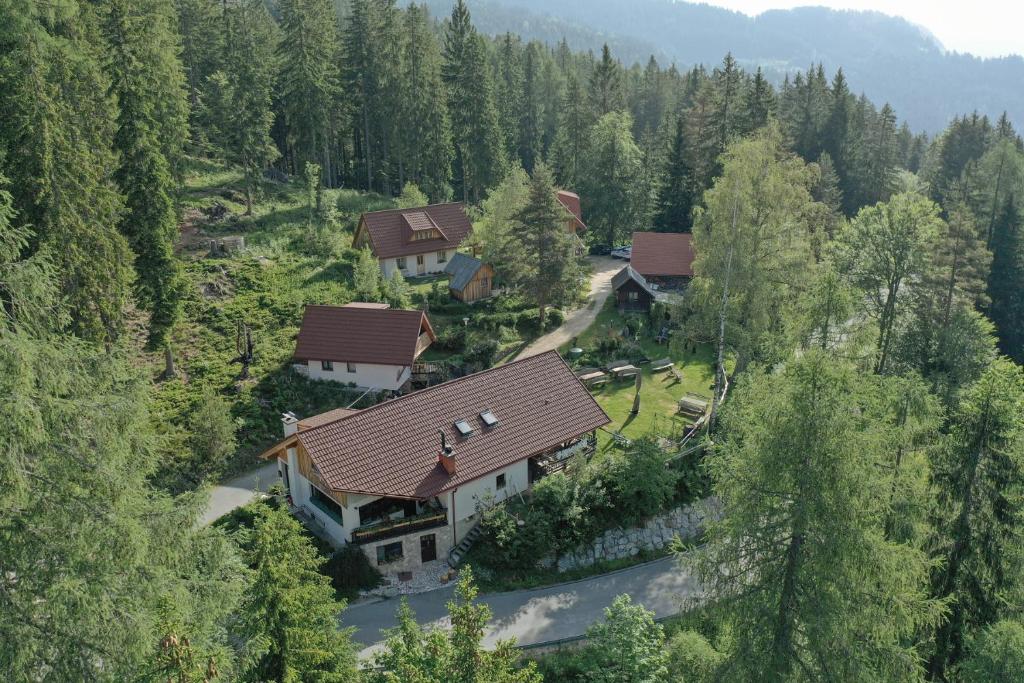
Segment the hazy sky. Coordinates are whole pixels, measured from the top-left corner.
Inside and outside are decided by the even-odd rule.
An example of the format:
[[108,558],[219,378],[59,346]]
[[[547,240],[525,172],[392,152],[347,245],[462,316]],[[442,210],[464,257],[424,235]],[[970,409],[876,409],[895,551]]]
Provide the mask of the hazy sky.
[[926,28],[940,40],[947,49],[983,56],[999,56],[1009,54],[1024,54],[1024,0],[806,0],[802,1],[782,0],[702,0],[708,4],[737,10],[749,15],[756,15],[768,9],[783,9],[801,6],[818,5],[841,9],[874,10],[903,17]]

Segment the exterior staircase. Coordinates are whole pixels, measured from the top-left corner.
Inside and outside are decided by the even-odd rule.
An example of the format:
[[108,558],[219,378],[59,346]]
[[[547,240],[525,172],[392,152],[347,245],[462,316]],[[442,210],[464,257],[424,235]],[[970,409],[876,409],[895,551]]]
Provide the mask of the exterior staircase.
[[448,558],[448,565],[455,569],[470,548],[475,542],[482,532],[478,521],[461,541],[453,548],[449,551]]

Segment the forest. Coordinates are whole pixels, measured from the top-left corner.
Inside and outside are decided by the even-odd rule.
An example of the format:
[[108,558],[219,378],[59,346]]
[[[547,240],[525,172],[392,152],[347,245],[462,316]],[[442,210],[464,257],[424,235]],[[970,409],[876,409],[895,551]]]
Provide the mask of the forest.
[[[891,106],[852,93],[842,70],[815,66],[774,86],[760,69],[744,70],[729,53],[716,65],[622,64],[607,46],[599,54],[478,31],[463,0],[445,18],[388,0],[3,0],[0,4],[0,638],[0,672],[10,681],[703,681],[736,680],[1017,681],[1024,676],[1024,247],[1024,143],[1009,119],[965,111],[934,137],[912,130]],[[693,232],[695,277],[671,317],[682,322],[676,344],[705,343],[717,354],[712,426],[699,467],[725,511],[679,568],[699,576],[706,595],[670,622],[660,623],[626,595],[615,600],[579,650],[531,659],[506,641],[489,650],[481,645],[489,615],[466,567],[450,605],[451,631],[423,630],[407,607],[370,666],[361,665],[324,552],[294,518],[275,505],[213,527],[197,524],[213,483],[246,467],[276,437],[282,410],[326,410],[354,400],[350,387],[314,387],[287,364],[302,305],[379,297],[408,305],[406,282],[384,283],[350,241],[362,210],[462,200],[485,230],[516,181],[542,198],[556,186],[579,193],[592,252],[629,242],[632,231]],[[249,257],[216,260],[199,257],[189,239],[198,217],[228,210],[231,230],[256,246]],[[572,304],[576,291],[522,305],[543,330],[549,303]],[[560,279],[543,286],[560,289],[576,271],[542,253]],[[255,359],[234,346],[240,328],[256,334]],[[513,225],[552,222],[539,201]],[[513,264],[527,256],[504,242],[495,257]],[[515,282],[528,300],[544,273]]]

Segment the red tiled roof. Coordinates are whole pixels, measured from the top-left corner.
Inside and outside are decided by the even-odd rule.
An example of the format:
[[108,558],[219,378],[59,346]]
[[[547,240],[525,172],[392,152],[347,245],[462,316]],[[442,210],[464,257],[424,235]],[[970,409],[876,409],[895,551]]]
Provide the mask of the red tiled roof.
[[633,232],[630,263],[633,269],[645,277],[658,276],[680,276],[693,277],[692,265],[694,256],[692,245],[692,234],[686,233]]
[[298,431],[303,431],[322,426],[359,412],[357,409],[338,408],[323,413],[299,420],[297,424]]
[[[298,439],[332,490],[423,499],[433,496],[578,437],[610,422],[609,418],[556,352],[552,351],[457,379],[388,401],[314,429],[299,431]],[[437,460],[440,446],[439,428],[444,431],[456,463],[455,474],[449,475]],[[461,437],[452,424],[464,418],[474,430],[468,437]],[[499,421],[494,427],[485,427],[479,413],[489,408]]]
[[583,223],[582,218],[580,197],[575,193],[565,190],[559,190],[556,195],[558,200],[572,215],[575,221],[578,230],[586,230],[587,226]]
[[[446,250],[455,250],[473,229],[462,202],[457,202],[405,209],[396,209],[366,213],[362,215],[357,233],[365,229],[373,252],[379,258],[388,258]],[[437,229],[443,238],[419,240],[410,239],[414,231]]]
[[426,315],[421,311],[371,307],[366,304],[342,306],[306,305],[294,356],[297,361],[321,360],[407,366],[413,363],[418,339],[422,328],[433,341],[434,334]]

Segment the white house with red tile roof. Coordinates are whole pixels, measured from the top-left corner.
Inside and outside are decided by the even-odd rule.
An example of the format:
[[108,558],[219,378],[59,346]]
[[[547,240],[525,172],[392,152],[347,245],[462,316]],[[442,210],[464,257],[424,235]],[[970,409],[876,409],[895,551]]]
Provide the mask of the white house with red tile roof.
[[461,202],[455,202],[404,209],[396,209],[363,213],[354,234],[353,243],[356,248],[369,247],[380,263],[384,276],[390,278],[396,270],[408,277],[442,272],[447,262],[472,230],[472,225]]
[[335,544],[358,543],[372,562],[387,572],[411,571],[434,559],[442,559],[476,524],[479,504],[501,501],[528,489],[533,482],[572,454],[590,446],[594,431],[610,422],[605,413],[557,353],[552,351],[454,380],[353,413],[343,413],[300,421],[286,414],[284,440],[263,454],[276,460],[294,507]]
[[410,380],[413,363],[436,338],[426,314],[422,311],[390,309],[387,304],[354,302],[344,306],[306,305],[293,358],[295,369],[313,379],[349,383],[361,388],[402,391]]

